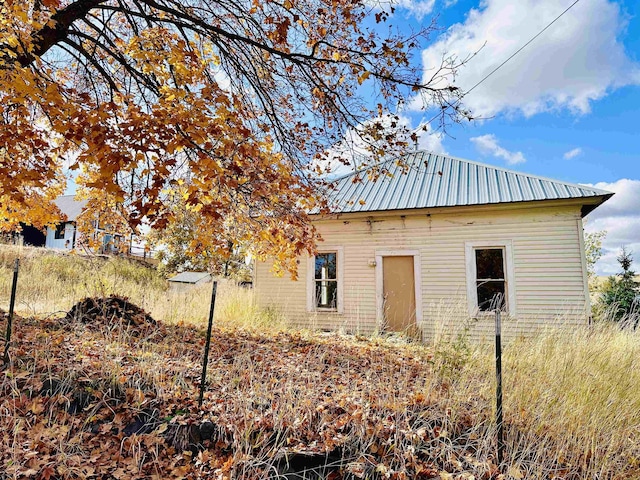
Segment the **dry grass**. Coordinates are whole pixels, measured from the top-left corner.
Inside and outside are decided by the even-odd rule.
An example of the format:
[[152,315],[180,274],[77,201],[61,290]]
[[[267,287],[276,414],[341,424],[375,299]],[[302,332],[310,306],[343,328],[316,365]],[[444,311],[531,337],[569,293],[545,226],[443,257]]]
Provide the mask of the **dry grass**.
[[[591,328],[545,332],[532,339],[522,339],[505,346],[503,362],[505,422],[510,465],[526,474],[526,478],[640,478],[640,333],[621,329],[611,324],[601,324]],[[481,407],[475,424],[490,423],[494,399],[494,358],[491,348],[478,346],[457,347],[458,357],[448,354],[450,359],[463,366],[449,374],[453,380],[448,396],[452,410],[464,415],[473,410],[470,403]],[[484,431],[489,446],[491,428]]]
[[640,459],[640,335],[604,324],[589,330],[578,330],[558,336],[550,333],[535,340],[514,345],[507,352],[507,366],[510,372],[508,400],[511,404],[511,419],[523,434],[521,438],[512,439],[514,451],[523,451],[537,460],[548,457],[550,452],[573,468],[581,468],[590,473],[590,478],[606,478],[614,473],[619,478],[633,478],[640,474],[638,463]]
[[[339,462],[344,475],[403,478],[495,478],[494,363],[492,347],[474,344],[462,336],[451,342],[440,340],[432,346],[390,341],[380,337],[367,338],[288,332],[282,319],[257,310],[250,291],[222,284],[217,307],[217,323],[222,329],[215,330],[207,394],[202,411],[195,404],[203,337],[202,328],[208,312],[211,285],[180,295],[167,290],[162,280],[140,273],[118,274],[128,269],[116,263],[79,268],[85,261],[69,257],[51,261],[30,252],[20,278],[33,275],[38,281],[21,284],[21,306],[26,313],[42,301],[42,312],[50,312],[79,300],[69,293],[92,296],[96,285],[116,288],[108,293],[124,294],[170,324],[139,338],[118,326],[95,329],[33,319],[18,322],[11,375],[4,376],[0,409],[7,414],[1,449],[14,465],[28,465],[33,432],[21,428],[35,420],[28,402],[41,401],[51,432],[67,428],[65,448],[56,438],[38,437],[46,454],[81,472],[92,449],[117,447],[122,456],[113,461],[113,468],[135,468],[143,474],[160,469],[164,479],[173,476],[163,457],[195,474],[221,478],[264,478],[284,454],[331,452],[325,462]],[[591,328],[549,331],[504,346],[504,395],[507,451],[504,478],[613,479],[640,478],[640,333],[603,323]],[[155,407],[173,426],[211,420],[217,427],[218,443],[207,443],[196,461],[184,459],[178,447],[154,442],[159,430],[127,438],[121,430],[140,410]],[[60,378],[69,389],[61,396],[71,401],[71,389],[91,388],[96,398],[79,417],[60,412],[60,397],[42,400],[32,394],[49,377]],[[10,255],[0,249],[0,302],[7,302]],[[96,435],[86,432],[97,420],[115,428]],[[61,286],[49,291],[38,283],[55,274]],[[48,301],[59,302],[60,307],[47,307]],[[140,446],[153,445],[153,455]],[[72,287],[79,277],[86,283]],[[177,325],[186,321],[196,327]]]
[[[129,297],[132,302],[148,311],[154,318],[169,323],[182,323],[205,324],[208,317],[211,298],[211,284],[205,284],[184,292],[170,290],[167,280],[154,269],[124,258],[83,257],[39,248],[6,246],[0,245],[0,308],[8,309],[13,267],[16,257],[21,261],[16,309],[20,314],[43,317],[59,314],[67,311],[82,298],[94,296],[102,297],[114,294]],[[286,323],[282,317],[271,312],[260,311],[255,304],[251,289],[236,288],[234,281],[221,280],[219,284],[215,315],[216,323],[221,327],[279,330],[286,327]]]
[[89,296],[106,296],[113,293],[126,295],[136,302],[147,305],[153,297],[167,290],[167,283],[154,269],[143,268],[135,262],[118,258],[106,259],[102,257],[83,257],[73,254],[59,253],[55,251],[29,247],[12,247],[0,245],[0,304],[6,307],[9,298],[14,260],[19,257],[20,262],[17,303],[18,311],[27,314],[43,316],[67,310],[80,299]]

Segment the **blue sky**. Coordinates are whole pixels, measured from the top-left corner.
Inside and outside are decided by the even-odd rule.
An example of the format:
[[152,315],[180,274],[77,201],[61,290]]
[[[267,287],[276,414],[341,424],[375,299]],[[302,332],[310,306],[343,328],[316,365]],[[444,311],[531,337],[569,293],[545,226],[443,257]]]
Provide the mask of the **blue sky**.
[[[449,126],[445,135],[438,131],[422,134],[419,146],[425,149],[569,182],[594,185],[617,193],[614,197],[587,217],[586,231],[608,231],[603,245],[605,254],[597,266],[598,274],[613,274],[619,270],[615,257],[623,244],[635,253],[635,270],[640,271],[640,60],[640,1],[581,0],[522,51],[467,96],[463,104],[485,120]],[[440,29],[415,54],[415,65],[428,73],[444,53],[462,58],[477,51],[476,56],[457,72],[456,84],[465,92],[531,39],[575,1],[569,0],[390,0],[397,8],[390,23],[407,33],[436,17]],[[433,117],[433,113],[422,109],[419,101],[410,101],[400,114],[408,125],[414,128]],[[69,191],[75,187],[71,181]]]
[[[609,202],[589,215],[586,224],[587,231],[607,230],[603,257],[596,268],[600,274],[612,274],[619,270],[615,258],[621,246],[625,245],[635,252],[635,269],[640,270],[640,80],[640,1],[581,0],[539,37],[466,97],[464,104],[486,120],[449,126],[446,135],[423,135],[420,146],[448,154],[569,182],[595,185],[618,193]],[[481,2],[446,0],[399,0],[393,23],[405,30],[427,23],[435,14],[442,30],[432,37],[415,60],[427,72],[444,53],[462,58],[482,47],[474,58],[459,70],[456,84],[466,91],[538,33],[575,0],[486,0]],[[431,117],[416,99],[402,113],[414,128]]]

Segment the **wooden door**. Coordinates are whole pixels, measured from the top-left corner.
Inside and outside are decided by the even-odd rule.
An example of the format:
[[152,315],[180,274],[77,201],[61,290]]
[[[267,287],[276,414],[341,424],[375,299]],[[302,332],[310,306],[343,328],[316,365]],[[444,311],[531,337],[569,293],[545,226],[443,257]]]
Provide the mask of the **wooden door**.
[[402,332],[416,331],[416,324],[415,280],[414,273],[414,256],[388,256],[383,258],[383,285],[385,326],[387,330]]

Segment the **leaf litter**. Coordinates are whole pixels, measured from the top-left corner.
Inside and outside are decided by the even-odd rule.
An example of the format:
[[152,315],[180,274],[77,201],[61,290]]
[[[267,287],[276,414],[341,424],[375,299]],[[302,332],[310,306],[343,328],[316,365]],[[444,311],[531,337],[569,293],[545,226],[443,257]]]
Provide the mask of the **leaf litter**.
[[[328,334],[294,333],[261,334],[237,330],[214,330],[203,408],[196,404],[205,332],[193,326],[144,321],[145,329],[132,328],[137,322],[113,321],[116,315],[80,314],[75,306],[75,314],[63,319],[17,318],[10,362],[0,377],[0,466],[8,478],[104,479],[182,478],[298,478],[353,479],[502,478],[489,455],[481,454],[473,433],[477,419],[469,415],[451,419],[451,412],[437,400],[449,386],[434,380],[433,354],[424,346],[394,345],[380,340]],[[84,300],[80,303],[91,310],[99,302]],[[135,311],[138,319],[147,315],[125,305],[121,310]],[[120,305],[120,301],[109,300],[106,305]]]

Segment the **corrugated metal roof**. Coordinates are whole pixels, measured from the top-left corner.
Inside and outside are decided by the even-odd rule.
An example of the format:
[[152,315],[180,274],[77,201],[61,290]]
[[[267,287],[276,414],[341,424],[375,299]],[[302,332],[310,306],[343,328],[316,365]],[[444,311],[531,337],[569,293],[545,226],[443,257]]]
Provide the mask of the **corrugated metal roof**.
[[[527,174],[480,163],[422,151],[408,154],[400,160],[394,159],[381,163],[375,171],[371,168],[349,174],[335,180],[329,194],[329,203],[333,213],[344,213],[476,205],[593,197],[603,197],[602,202],[611,196],[611,192]],[[374,172],[379,174],[374,182],[369,177]]]
[[169,279],[169,282],[184,283],[191,284],[195,284],[206,281],[210,280],[211,276],[208,272],[192,272],[186,271],[188,272],[183,272]]
[[54,201],[63,214],[65,214],[68,222],[75,221],[80,214],[84,208],[87,202],[86,200],[75,200],[75,195],[66,195],[57,197]]

